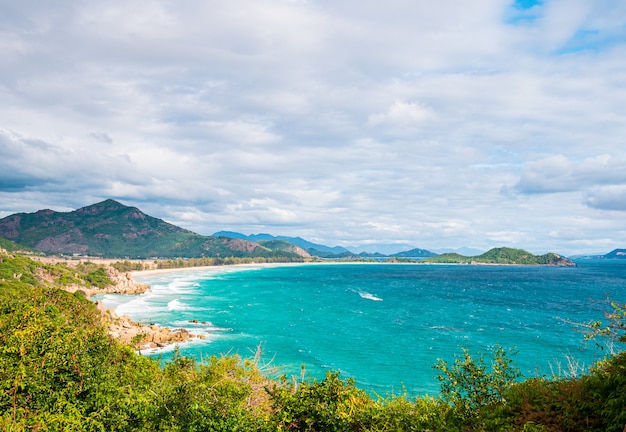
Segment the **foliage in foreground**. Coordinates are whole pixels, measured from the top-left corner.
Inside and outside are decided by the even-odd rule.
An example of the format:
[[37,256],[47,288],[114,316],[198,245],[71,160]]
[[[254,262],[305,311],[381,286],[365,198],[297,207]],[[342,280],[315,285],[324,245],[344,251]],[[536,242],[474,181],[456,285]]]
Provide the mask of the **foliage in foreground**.
[[[451,364],[440,362],[436,365],[442,385],[442,396],[411,399],[404,395],[375,398],[355,386],[354,382],[331,372],[321,381],[270,379],[263,376],[255,361],[232,357],[214,357],[202,362],[179,355],[162,367],[157,361],[141,356],[109,337],[93,304],[83,296],[59,290],[52,284],[39,283],[40,268],[25,261],[14,261],[4,257],[0,267],[0,430],[13,431],[39,430],[98,431],[452,431],[467,430],[512,431],[622,431],[626,422],[626,355],[620,354],[598,365],[589,374],[577,379],[532,379],[520,382],[506,350],[496,347],[489,358],[466,351]],[[14,277],[17,269],[22,276]]]

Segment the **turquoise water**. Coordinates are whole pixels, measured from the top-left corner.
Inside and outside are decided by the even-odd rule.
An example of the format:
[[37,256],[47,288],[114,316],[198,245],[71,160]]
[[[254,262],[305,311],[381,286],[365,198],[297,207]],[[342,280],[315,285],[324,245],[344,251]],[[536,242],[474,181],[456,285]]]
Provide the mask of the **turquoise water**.
[[584,261],[574,268],[495,266],[380,264],[304,265],[246,269],[227,267],[219,270],[172,273],[143,277],[137,280],[152,285],[152,292],[139,296],[104,296],[105,304],[138,321],[185,328],[208,335],[207,339],[180,346],[181,353],[201,358],[216,354],[235,354],[250,357],[262,345],[264,362],[280,367],[278,374],[299,375],[304,363],[308,378],[321,378],[327,370],[341,371],[341,377],[354,377],[361,388],[381,394],[406,390],[411,394],[436,394],[439,390],[433,367],[439,357],[450,361],[465,347],[475,352],[498,344],[518,351],[513,360],[525,376],[551,376],[568,366],[568,358],[588,366],[602,354],[565,320],[580,322],[601,319],[607,309],[606,296],[624,303],[626,294],[626,261]]

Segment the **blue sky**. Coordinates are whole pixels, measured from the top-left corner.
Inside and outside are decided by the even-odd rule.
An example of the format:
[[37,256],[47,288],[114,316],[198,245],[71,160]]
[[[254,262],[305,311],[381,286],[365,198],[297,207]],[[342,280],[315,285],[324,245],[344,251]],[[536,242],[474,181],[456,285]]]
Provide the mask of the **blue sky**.
[[391,1],[238,0],[173,2],[162,0],[141,2],[82,0],[56,3],[0,1],[0,216],[48,208],[66,212],[110,197],[203,235],[222,230],[297,236],[325,244],[363,247],[381,243],[430,249],[471,247],[483,250],[497,246],[522,247],[537,253],[552,251],[568,254],[606,252],[626,244],[626,2],[619,0],[546,0],[541,2],[493,0]]

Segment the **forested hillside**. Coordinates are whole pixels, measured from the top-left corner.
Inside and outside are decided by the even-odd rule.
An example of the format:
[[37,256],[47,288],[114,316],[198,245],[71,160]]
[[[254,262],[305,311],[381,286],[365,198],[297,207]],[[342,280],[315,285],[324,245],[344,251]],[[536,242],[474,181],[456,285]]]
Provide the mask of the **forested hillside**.
[[70,255],[74,254],[103,257],[126,258],[145,258],[158,257],[162,258],[235,257],[254,257],[301,260],[302,256],[292,251],[274,250],[246,240],[224,237],[204,236],[179,227],[148,215],[134,207],[130,207],[110,199],[69,212],[58,212],[51,210],[41,210],[34,213],[19,213],[0,219],[0,236],[46,253]]

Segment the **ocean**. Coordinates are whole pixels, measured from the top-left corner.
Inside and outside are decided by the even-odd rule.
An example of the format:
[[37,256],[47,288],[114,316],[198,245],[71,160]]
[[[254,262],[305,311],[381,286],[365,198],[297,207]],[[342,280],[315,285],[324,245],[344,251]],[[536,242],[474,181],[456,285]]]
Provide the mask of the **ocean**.
[[[525,377],[552,376],[566,373],[572,365],[588,367],[605,354],[571,324],[601,319],[610,309],[607,299],[626,302],[626,260],[581,260],[576,267],[389,264],[313,264],[247,268],[225,267],[214,270],[176,272],[140,277],[138,281],[152,285],[152,291],[138,296],[108,295],[100,296],[106,305],[136,321],[186,329],[206,335],[206,339],[180,345],[180,353],[201,359],[216,355],[238,354],[244,357],[253,357],[259,346],[263,353],[260,364],[270,376],[300,376],[303,364],[308,379],[322,379],[326,371],[339,371],[342,378],[354,378],[358,386],[373,394],[435,395],[440,391],[433,364],[440,358],[450,362],[466,348],[472,353],[486,353],[496,345],[516,351],[512,359]],[[172,347],[157,353],[146,354],[168,359],[172,354]]]

